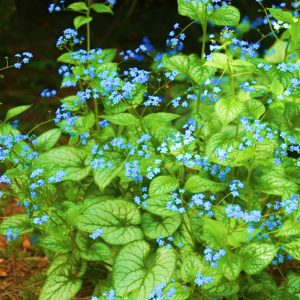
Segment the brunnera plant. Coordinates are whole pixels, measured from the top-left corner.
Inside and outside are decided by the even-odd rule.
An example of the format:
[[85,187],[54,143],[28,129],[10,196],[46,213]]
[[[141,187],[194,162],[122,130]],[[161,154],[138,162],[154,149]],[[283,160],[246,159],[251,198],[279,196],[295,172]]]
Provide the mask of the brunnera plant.
[[[74,94],[59,100],[62,104],[53,120],[57,127],[37,136],[31,133],[38,125],[25,135],[17,129],[17,119],[11,125],[8,121],[31,107],[27,105],[10,109],[0,124],[0,160],[7,168],[0,181],[11,186],[12,192],[0,192],[1,197],[16,196],[28,212],[5,219],[0,226],[0,232],[11,242],[21,234],[29,233],[32,241],[44,248],[51,265],[39,300],[70,300],[81,290],[83,277],[87,278],[96,286],[91,299],[145,300],[150,299],[222,299],[235,300],[244,299],[263,300],[298,299],[300,291],[300,274],[290,271],[280,271],[288,259],[300,260],[300,222],[299,209],[300,160],[289,157],[288,152],[300,152],[300,102],[299,79],[300,23],[297,2],[267,8],[258,0],[250,4],[260,6],[266,17],[251,22],[244,17],[241,21],[239,10],[225,1],[215,0],[178,0],[178,13],[192,20],[183,28],[176,22],[166,42],[166,51],[159,52],[147,37],[137,49],[120,52],[123,61],[115,62],[116,49],[91,49],[90,24],[97,13],[113,13],[114,0],[97,4],[89,0],[64,6],[64,1],[50,5],[49,12],[71,11],[81,14],[74,19],[74,28],[65,29],[56,46],[65,52],[58,58],[59,72],[63,77],[61,88],[74,87]],[[195,23],[202,28],[202,45],[198,54],[182,54],[185,30]],[[250,43],[240,38],[260,23],[269,25],[270,32],[263,34],[260,41]],[[122,71],[122,62],[130,59],[149,62],[149,70],[141,70],[135,67]],[[273,45],[261,59],[258,50],[264,38],[274,39]],[[76,49],[86,40],[76,31],[83,26],[87,29],[87,49]],[[272,276],[273,268],[279,269],[284,284],[279,287]],[[63,133],[70,136],[67,146],[55,146]],[[23,61],[7,67],[20,68],[33,54],[25,52]],[[45,89],[40,95],[45,97],[56,96],[56,90]]]

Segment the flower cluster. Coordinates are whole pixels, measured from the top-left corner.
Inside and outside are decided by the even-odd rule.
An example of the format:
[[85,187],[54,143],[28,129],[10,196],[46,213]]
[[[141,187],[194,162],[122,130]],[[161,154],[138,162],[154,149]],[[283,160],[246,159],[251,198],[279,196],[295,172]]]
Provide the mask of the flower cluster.
[[291,199],[285,200],[281,202],[281,206],[285,208],[285,212],[288,214],[292,214],[293,212],[294,211],[298,209],[298,207],[299,201],[297,199],[300,195],[297,194],[293,194],[291,197]]
[[[53,3],[51,4],[50,5],[48,8],[50,14],[51,13],[54,11],[58,11],[57,12],[61,11],[61,7],[60,6],[55,4],[56,3]],[[62,5],[65,1],[64,0],[60,0],[59,4],[60,2]]]
[[56,47],[60,49],[60,50],[69,43],[71,47],[77,44],[80,44],[85,40],[84,37],[78,38],[78,32],[74,29],[68,28],[63,31],[63,35],[58,38],[56,45]]
[[[199,213],[199,217],[201,217],[204,215],[204,211],[207,212],[207,217],[213,217],[214,215],[213,211],[211,210],[212,204],[210,201],[206,201],[204,202],[205,197],[206,197],[204,193],[197,193],[199,194],[194,194],[191,198],[191,200],[189,204],[190,209],[191,208],[195,205],[200,206],[202,206],[204,210]],[[210,200],[214,201],[216,200],[216,196],[214,195],[210,195]]]
[[[174,212],[178,211],[178,212],[182,214],[185,213],[186,209],[183,206],[179,208],[178,205],[183,204],[183,202],[179,195],[178,194],[178,193],[172,193],[171,198],[172,196],[172,200],[167,202],[166,205],[166,209],[168,210],[172,210]],[[179,193],[181,193],[181,194],[185,192],[184,190],[180,189],[179,188]],[[173,191],[176,191],[176,189],[173,189]],[[175,205],[174,203],[175,201]]]
[[45,215],[44,215],[40,218],[37,217],[33,219],[33,223],[36,225],[41,225],[49,220],[49,216]]
[[228,204],[225,210],[226,216],[230,218],[241,219],[245,219],[243,220],[247,223],[252,222],[259,222],[261,219],[261,211],[257,210],[254,210],[249,213],[247,212],[243,212],[241,206],[237,204],[236,205],[230,204]]
[[88,236],[95,240],[97,238],[102,234],[103,234],[103,230],[102,229],[98,229],[93,233]]
[[41,92],[40,96],[43,97],[48,97],[48,98],[52,96],[55,96],[57,93],[57,91],[53,89],[53,90],[50,91],[49,89],[45,89]]
[[206,247],[204,251],[205,257],[205,261],[209,261],[207,262],[214,261],[210,263],[210,266],[211,268],[218,267],[218,265],[217,260],[218,260],[225,255],[226,255],[226,251],[224,249],[220,249],[216,252],[213,255],[213,249]]
[[[30,52],[23,52],[23,57],[24,55],[23,59],[21,54],[15,54],[15,58],[16,57],[18,58],[16,63],[14,63],[14,67],[18,69],[20,69],[22,65],[22,63],[26,64],[29,63],[30,58],[34,57],[32,56],[34,55]],[[20,60],[21,58],[21,62]]]
[[236,184],[237,184],[239,188],[243,189],[244,188],[244,184],[239,180],[232,180],[229,185],[232,196],[232,197],[236,197],[239,196],[239,191],[238,193],[237,188]]
[[[166,237],[163,234],[162,236],[157,238],[156,241],[156,242],[160,247],[163,246],[164,246],[165,242],[163,239]],[[169,249],[173,248],[172,247],[172,246],[169,242],[167,245],[166,243],[166,248]],[[170,236],[170,237],[167,238],[167,240],[172,242],[173,240],[174,242],[174,238]]]
[[203,284],[207,284],[213,282],[213,278],[212,276],[208,276],[204,277],[203,274],[199,273],[196,276],[195,282],[199,287],[203,285]]
[[20,233],[19,229],[14,230],[13,228],[9,228],[6,233],[6,239],[9,243],[10,242],[12,237],[14,240],[18,237],[19,231]]

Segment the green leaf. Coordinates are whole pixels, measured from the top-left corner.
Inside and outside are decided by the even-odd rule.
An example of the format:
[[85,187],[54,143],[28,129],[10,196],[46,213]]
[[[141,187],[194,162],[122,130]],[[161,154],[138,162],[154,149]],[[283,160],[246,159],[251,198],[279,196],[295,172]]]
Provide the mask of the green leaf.
[[210,66],[221,69],[226,69],[228,66],[228,59],[226,55],[222,53],[213,53],[213,57],[212,60],[207,61],[204,65],[206,66]]
[[75,126],[77,126],[77,128],[81,133],[86,132],[88,132],[90,128],[92,128],[95,123],[95,117],[93,113],[91,112],[84,116],[78,116],[75,122]]
[[292,22],[293,24],[293,17],[291,13],[287,11],[284,11],[280,9],[271,8],[267,8],[276,20],[291,24]]
[[116,72],[118,68],[118,64],[116,63],[110,62],[106,62],[108,63],[103,63],[98,67],[97,68],[95,71],[95,75],[98,76],[100,72],[107,71]]
[[253,99],[250,99],[244,103],[244,116],[251,117],[255,118],[253,119],[258,119],[264,114],[266,110],[264,105],[261,102],[261,101]]
[[188,56],[181,54],[174,55],[169,57],[165,54],[163,57],[162,61],[165,67],[173,71],[177,70],[180,74],[189,76],[192,79],[197,83],[200,84],[205,81],[215,73],[217,69],[203,64],[200,58],[196,54],[192,54]]
[[73,251],[69,253],[65,254],[59,254],[55,257],[46,273],[50,277],[60,273],[61,269],[65,269],[66,273],[66,274],[70,274],[77,270],[80,270],[83,266],[83,262],[80,256],[80,252],[78,250],[74,249],[73,250]]
[[289,254],[294,258],[298,260],[300,260],[300,240],[298,239],[299,240],[295,240],[290,243],[286,244],[283,245],[285,249],[288,253]]
[[34,227],[33,228],[32,220],[30,220],[28,215],[26,214],[18,214],[7,218],[0,224],[0,234],[5,235],[6,235],[6,233],[9,228],[18,229],[19,229],[19,234],[22,234],[27,233],[33,231]]
[[75,11],[87,11],[88,9],[88,7],[87,7],[85,2],[77,2],[73,3],[66,8],[71,9]]
[[226,213],[225,212],[225,207],[220,205],[219,205],[211,207],[213,212],[214,212],[214,216],[217,220],[217,221],[221,222],[227,226],[229,224],[229,220]]
[[280,63],[285,60],[284,59],[286,46],[285,47],[285,42],[280,40],[276,40],[276,42],[269,48],[267,52],[263,58],[270,64],[276,64]]
[[[79,221],[80,221],[81,213],[86,209],[86,205],[82,204],[78,204],[69,208],[65,213],[65,221],[67,225],[72,226],[76,226]],[[70,201],[78,200],[74,197],[76,197],[78,191],[78,187],[76,185],[75,189],[76,191],[76,195],[72,197],[72,200]]]
[[277,176],[271,175],[262,175],[260,179],[260,191],[267,194],[279,195],[283,195],[286,192],[292,193],[296,193],[298,188],[297,184],[284,178],[281,178]]
[[109,13],[114,14],[111,8],[106,5],[98,3],[94,4],[89,7],[91,8],[97,12],[98,13]]
[[82,280],[78,279],[72,277],[68,274],[66,269],[61,269],[59,273],[54,276],[50,276],[43,287],[40,295],[39,300],[70,300],[80,291],[82,284]]
[[109,259],[111,255],[111,253],[110,249],[106,244],[98,242],[95,242],[91,237],[90,239],[89,235],[82,232],[78,232],[76,235],[76,242],[80,249],[81,249],[80,254],[83,259],[91,261],[105,261]]
[[195,1],[187,2],[183,0],[177,0],[178,4],[178,11],[180,15],[189,17],[193,20],[197,20],[202,24],[206,23],[205,22],[206,10],[206,5],[203,3],[202,2],[198,3]]
[[101,236],[105,241],[113,245],[119,245],[126,244],[134,240],[143,239],[144,237],[142,230],[138,227],[134,225],[140,224],[141,220],[141,214],[136,204],[124,200],[117,199],[113,200],[105,200],[100,203],[91,206],[83,213],[83,217],[77,226],[81,230],[90,232],[90,233],[95,231],[99,228],[103,230],[103,234]]
[[[59,100],[64,104],[66,104],[65,106],[67,110],[72,111],[77,111],[81,108],[81,104],[80,99],[78,96],[68,96],[64,98]],[[76,103],[78,104],[75,104]]]
[[203,242],[207,243],[207,246],[213,248],[222,248],[226,247],[226,241],[223,237],[216,235],[211,232],[207,226],[203,226],[203,232],[202,236]]
[[298,21],[293,23],[290,28],[290,33],[293,40],[294,38],[296,43],[297,42],[300,40],[299,33],[298,35],[300,27],[300,22],[298,19]]
[[40,240],[39,239],[38,245],[51,251],[61,253],[68,253],[73,247],[71,240],[72,239],[68,236],[58,235],[58,234],[55,236],[47,236]]
[[[65,254],[58,254],[51,263],[50,267],[49,268],[46,273],[48,277],[49,276],[50,276],[52,272],[56,270],[56,269],[64,268],[66,263],[69,261],[70,263],[70,258],[71,260],[73,255],[72,253],[69,253]],[[54,272],[56,273],[58,271]]]
[[269,296],[274,295],[276,292],[277,288],[276,284],[274,280],[266,271],[263,271],[253,276],[246,276],[245,280],[243,284],[241,284],[241,288],[243,293],[247,298],[261,300],[270,299]]
[[200,177],[202,176],[197,175],[193,175],[188,178],[188,179],[185,184],[184,189],[189,192],[194,193],[199,193],[207,191],[211,191],[214,194],[220,191],[224,191],[227,189],[227,185],[224,183],[220,183]]
[[107,63],[112,61],[114,58],[116,54],[117,49],[110,48],[108,49],[103,49],[101,55],[97,55],[97,59],[102,59],[103,61],[103,63]]
[[165,67],[173,71],[173,70],[177,70],[179,73],[183,74],[187,74],[188,72],[188,56],[180,53],[181,54],[174,55],[169,57],[165,54],[163,57],[162,61]]
[[68,52],[63,54],[57,59],[57,62],[69,63],[74,64],[75,60],[71,58],[70,59],[70,54],[74,53],[72,52]]
[[251,72],[257,71],[257,67],[250,62],[245,60],[239,59],[234,59],[230,64],[230,65],[233,69],[235,71],[238,73],[242,73]]
[[[211,283],[205,284],[201,286],[201,289],[202,293],[205,293],[213,287],[216,287],[220,285],[220,284],[227,283],[228,281],[223,275],[220,271],[219,267],[214,267],[216,268],[210,268],[206,270],[203,274],[203,276],[207,277],[208,276],[212,276],[213,280]],[[210,295],[212,295],[211,293]]]
[[169,113],[158,112],[156,113],[152,113],[144,117],[143,120],[157,121],[164,122],[168,122],[178,118],[181,117],[181,116],[177,114]]
[[212,157],[215,153],[216,148],[220,147],[222,144],[228,140],[228,136],[224,133],[222,131],[211,136],[206,144],[205,155],[209,157]]
[[[281,286],[279,287],[278,287],[276,295],[277,298],[274,298],[274,300],[298,300],[299,298],[297,296],[290,294],[288,289],[286,287],[282,286]],[[272,298],[269,300],[273,300]]]
[[279,69],[275,68],[277,67],[272,67],[269,72],[270,79],[273,81],[275,79],[277,79],[283,86],[285,90],[288,87],[290,83],[290,81],[293,77],[293,75],[289,72],[284,72]]
[[242,161],[248,160],[253,158],[255,151],[253,147],[247,147],[247,148],[243,150],[239,150],[237,153],[236,157],[234,161],[234,163],[238,163]]
[[194,253],[188,252],[190,253],[187,253],[183,260],[180,270],[181,277],[183,281],[187,281],[189,280],[190,282],[194,281],[196,276],[198,273],[202,273],[205,269],[206,268],[201,258],[201,256]]
[[172,235],[177,229],[180,226],[181,222],[181,218],[178,218],[178,216],[162,217],[153,215],[153,214],[146,212],[142,215],[141,227],[146,237],[150,238],[151,239],[155,239],[160,236],[164,235],[165,236],[172,236]]
[[228,233],[228,227],[221,223],[221,222],[213,220],[209,218],[203,218],[205,226],[208,228],[211,233],[222,238],[225,237]]
[[25,106],[20,106],[13,108],[8,111],[4,120],[4,124],[5,123],[10,119],[16,116],[17,115],[18,115],[30,108],[33,105],[23,105]]
[[167,203],[168,202],[173,201],[173,198],[170,196],[172,195],[160,195],[162,196],[151,197],[147,198],[146,203],[147,201],[147,206],[142,208],[156,215],[164,217],[177,215],[180,213],[178,212],[173,212],[173,211],[169,209],[169,210],[166,209]]
[[161,291],[163,292],[162,297],[162,299],[168,299],[169,295],[168,291],[169,292],[172,288],[175,288],[176,292],[172,295],[171,299],[174,300],[185,300],[189,298],[190,294],[190,289],[188,288],[185,289],[183,285],[180,285],[178,288],[178,284],[175,282],[171,282]]
[[193,53],[188,56],[188,73],[187,75],[200,85],[213,75],[214,75],[217,70],[216,68],[209,66],[204,65],[199,56]]
[[260,142],[256,144],[255,150],[255,154],[254,158],[257,160],[258,159],[265,159],[273,155],[277,142],[274,140],[265,139],[263,142]]
[[247,274],[252,275],[256,274],[263,270],[266,266],[270,264],[280,247],[275,246],[270,244],[257,242],[252,242],[254,243],[247,244],[243,246],[238,250],[238,254],[243,258],[243,269]]
[[[243,227],[237,227],[228,237],[227,235],[227,240],[229,244],[235,247],[240,247],[241,244],[239,243],[243,243],[247,242],[248,237],[252,237],[253,238],[258,234],[259,234],[261,230],[259,229],[255,229],[253,233],[251,235],[247,230],[247,228]],[[230,219],[233,220],[235,219]]]
[[36,160],[37,165],[41,166],[45,166],[51,163],[57,165],[54,171],[63,170],[66,172],[66,176],[62,177],[62,181],[68,180],[72,180],[79,181],[83,179],[88,176],[92,168],[89,166],[85,167],[84,163],[86,158],[89,154],[88,152],[81,148],[72,146],[60,146],[62,147],[57,147],[49,150],[39,155]]
[[284,88],[282,84],[281,84],[275,77],[272,81],[270,88],[271,92],[273,92],[276,96],[281,95],[283,94]]
[[220,99],[215,105],[215,110],[218,117],[223,124],[223,125],[227,125],[235,119],[243,110],[243,104],[239,102],[235,101],[229,101],[225,99]]
[[224,256],[218,261],[220,269],[223,273],[226,278],[231,281],[235,280],[239,275],[242,269],[242,257],[240,257],[240,255],[230,252],[226,252],[228,253]]
[[127,292],[138,290],[138,297],[134,300],[143,300],[147,299],[149,294],[153,291],[153,288],[163,282],[169,282],[176,265],[176,255],[174,250],[161,247],[156,250],[156,256],[151,268],[146,268],[145,262],[148,256],[150,249],[150,247],[148,243],[144,241],[135,241],[124,246],[115,258],[113,268],[113,281],[116,292],[116,294],[121,296]]
[[289,270],[286,276],[286,287],[289,292],[294,295],[298,297],[299,299],[300,295],[300,275],[294,272]]
[[282,226],[279,232],[275,235],[276,237],[281,236],[291,236],[300,234],[300,223],[290,219],[286,219],[288,220],[284,221]]
[[210,287],[212,288],[207,289],[207,287],[206,287],[202,290],[214,297],[227,296],[232,296],[236,294],[239,290],[239,284],[236,282],[228,282],[228,281],[226,282],[218,283],[217,285]]
[[236,7],[229,5],[225,7],[221,7],[218,11],[216,11],[211,15],[208,16],[208,20],[216,25],[223,26],[234,26],[238,24],[240,20],[240,14],[239,10]]
[[175,178],[171,176],[158,176],[151,181],[149,189],[149,196],[152,197],[153,197],[170,193],[172,190],[179,187],[179,181]]
[[79,16],[75,18],[74,21],[74,26],[76,30],[83,25],[84,25],[92,21],[94,19],[91,17],[88,18],[83,16]]
[[[184,244],[184,245],[188,245],[192,247],[194,247],[194,244],[192,238],[189,233],[187,229],[188,228],[191,233],[191,224],[189,217],[188,218],[187,214],[183,214],[182,213],[181,218],[185,220],[185,224],[182,222],[178,229],[173,235],[174,239],[173,243],[177,245],[180,242]],[[186,225],[188,226],[185,226]]]
[[104,192],[105,189],[111,182],[120,172],[124,171],[124,160],[125,160],[124,156],[123,156],[117,152],[112,152],[111,150],[110,155],[110,160],[113,164],[113,167],[109,168],[107,167],[104,169],[94,169],[93,167],[93,174],[95,183],[99,186],[101,192]]
[[139,125],[139,121],[133,115],[129,113],[120,113],[120,114],[108,116],[109,115],[101,115],[98,117],[103,118],[104,118],[108,120],[110,122],[117,125],[122,125],[126,126],[135,125]]
[[50,149],[55,146],[61,136],[62,131],[58,128],[54,128],[45,132],[35,139],[39,142],[35,145],[34,144],[34,149],[37,151],[46,151]]

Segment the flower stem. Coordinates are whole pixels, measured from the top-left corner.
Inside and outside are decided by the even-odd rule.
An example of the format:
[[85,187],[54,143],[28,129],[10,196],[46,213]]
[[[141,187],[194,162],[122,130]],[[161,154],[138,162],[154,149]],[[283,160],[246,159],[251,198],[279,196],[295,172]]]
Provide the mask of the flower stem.
[[248,172],[246,184],[247,190],[247,201],[248,205],[247,206],[247,210],[250,211],[251,209],[251,192],[249,184],[250,186],[250,180],[251,174],[255,164],[255,158],[254,160],[253,158],[252,163]]
[[203,35],[202,47],[201,56],[201,60],[203,63],[204,58],[205,46],[206,41],[207,27],[207,12],[205,8],[205,20],[203,24],[202,23]]
[[[90,22],[88,22],[87,25],[87,51],[89,54],[90,50]],[[89,18],[90,12],[90,0],[88,0],[88,7],[87,14],[87,18]]]

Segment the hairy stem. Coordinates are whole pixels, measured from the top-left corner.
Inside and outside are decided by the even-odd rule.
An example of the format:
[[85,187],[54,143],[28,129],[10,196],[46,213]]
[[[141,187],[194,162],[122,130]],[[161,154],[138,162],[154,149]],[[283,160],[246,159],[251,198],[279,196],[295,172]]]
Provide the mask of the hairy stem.
[[[89,54],[90,50],[90,22],[88,22],[87,25],[87,51]],[[90,0],[88,0],[88,7],[87,14],[87,18],[89,18],[90,14]]]
[[[207,27],[207,11],[205,14],[205,20],[203,24],[202,23],[203,35],[202,47],[201,56],[201,61],[205,60],[204,59],[205,45],[206,41]],[[206,12],[206,9],[205,10]]]
[[249,184],[250,186],[250,180],[251,174],[255,164],[255,158],[254,160],[253,158],[252,163],[248,172],[246,184],[247,192],[247,210],[250,211],[251,209],[251,192]]

